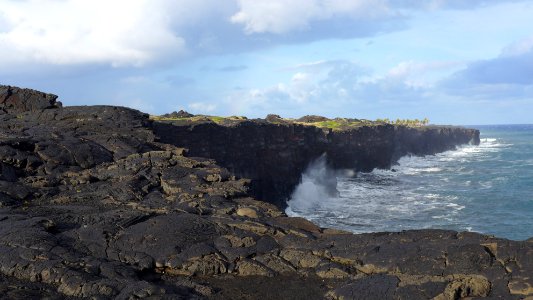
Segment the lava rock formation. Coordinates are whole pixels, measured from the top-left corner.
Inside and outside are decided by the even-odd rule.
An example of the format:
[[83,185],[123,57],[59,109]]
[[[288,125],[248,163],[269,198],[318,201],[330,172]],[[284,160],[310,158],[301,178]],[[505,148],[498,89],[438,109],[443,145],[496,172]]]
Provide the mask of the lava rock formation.
[[[348,232],[318,227],[305,219],[287,217],[276,205],[255,199],[252,194],[269,195],[265,190],[272,185],[279,190],[270,194],[286,196],[298,180],[279,186],[270,176],[297,178],[310,160],[326,152],[333,167],[367,170],[373,166],[388,167],[403,153],[428,154],[479,138],[479,132],[458,128],[439,127],[423,130],[389,126],[361,128],[356,131],[334,133],[311,127],[269,124],[265,121],[242,122],[235,127],[204,125],[193,128],[151,121],[147,115],[132,109],[108,106],[62,107],[54,95],[0,85],[0,294],[11,299],[47,298],[138,299],[423,299],[493,298],[520,299],[533,296],[533,241],[517,242],[474,233],[434,230],[425,230],[354,235]],[[265,180],[255,185],[253,180]]]

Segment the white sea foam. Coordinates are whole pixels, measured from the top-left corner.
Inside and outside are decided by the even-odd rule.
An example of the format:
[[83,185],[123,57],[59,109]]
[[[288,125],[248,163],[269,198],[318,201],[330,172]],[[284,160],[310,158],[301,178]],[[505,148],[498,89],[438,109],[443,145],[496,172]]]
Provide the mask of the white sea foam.
[[497,142],[497,139],[495,138],[484,138],[480,139],[480,142],[483,143],[492,143]]
[[[337,185],[338,195],[332,195],[323,183],[332,173],[326,167],[325,161],[317,161],[310,166],[302,177],[302,183],[296,189],[289,203],[287,214],[308,218],[322,226],[339,228],[359,232],[384,231],[423,228],[450,228],[451,224],[463,224],[461,215],[467,204],[459,196],[450,194],[448,189],[441,187],[449,185],[454,187],[461,186],[467,188],[477,186],[487,190],[494,179],[483,181],[466,180],[458,185],[455,176],[460,175],[475,179],[474,170],[468,167],[469,163],[473,164],[511,145],[491,137],[481,139],[480,146],[468,145],[459,147],[455,150],[443,152],[436,155],[423,157],[409,156],[402,157],[391,170],[376,169],[369,173],[355,173],[347,171],[337,173]],[[457,228],[467,229],[464,225],[458,226]]]

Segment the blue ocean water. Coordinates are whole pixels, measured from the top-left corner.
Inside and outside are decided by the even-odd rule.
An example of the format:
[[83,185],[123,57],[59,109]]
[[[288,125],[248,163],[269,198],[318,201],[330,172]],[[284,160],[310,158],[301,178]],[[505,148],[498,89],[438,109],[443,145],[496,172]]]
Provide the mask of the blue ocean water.
[[481,131],[481,142],[479,146],[468,145],[460,147],[456,150],[425,157],[403,157],[392,170],[375,170],[371,173],[337,174],[339,197],[329,197],[320,183],[321,177],[327,174],[324,163],[317,162],[303,176],[303,182],[295,191],[287,209],[289,215],[305,217],[324,227],[334,227],[359,233],[370,232],[433,228],[480,232],[514,240],[523,240],[533,237],[533,125],[497,125],[493,126],[473,126]]

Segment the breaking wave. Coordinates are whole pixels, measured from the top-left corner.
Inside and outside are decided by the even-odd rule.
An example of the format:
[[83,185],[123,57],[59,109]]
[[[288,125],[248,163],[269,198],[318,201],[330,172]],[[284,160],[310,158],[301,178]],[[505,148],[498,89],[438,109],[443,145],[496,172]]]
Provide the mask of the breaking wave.
[[[494,219],[494,206],[497,201],[512,201],[512,199],[496,198],[489,202],[487,197],[499,193],[505,193],[505,189],[510,183],[511,177],[503,171],[505,167],[522,165],[526,162],[533,163],[533,146],[527,159],[516,161],[510,160],[507,154],[515,148],[510,139],[491,137],[482,138],[479,146],[468,145],[460,147],[455,150],[424,157],[409,156],[403,157],[389,170],[377,169],[370,173],[340,172],[333,174],[326,166],[324,158],[310,165],[302,177],[302,182],[296,189],[288,203],[287,215],[304,217],[324,227],[334,227],[358,233],[382,231],[398,231],[410,229],[438,228],[465,231],[478,231],[516,239],[533,236],[533,222],[529,221],[530,227],[522,228],[525,232],[519,233],[514,230],[509,230],[509,224],[514,224],[512,219],[505,219],[518,212],[501,210],[497,212],[498,219]],[[338,194],[333,194],[322,183],[331,181],[331,176],[336,176]],[[533,213],[533,200],[530,196],[529,214]],[[484,217],[479,211],[487,213]],[[500,208],[505,205],[498,202]],[[531,184],[528,189],[533,192]],[[486,222],[492,218],[492,222]]]

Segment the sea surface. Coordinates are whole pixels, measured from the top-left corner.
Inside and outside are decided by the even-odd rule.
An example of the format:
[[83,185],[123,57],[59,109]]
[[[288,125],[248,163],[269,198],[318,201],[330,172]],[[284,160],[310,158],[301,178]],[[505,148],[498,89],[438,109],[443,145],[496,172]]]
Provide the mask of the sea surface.
[[375,170],[369,173],[347,174],[343,172],[336,173],[338,195],[330,196],[321,184],[332,172],[327,172],[324,160],[319,160],[309,167],[289,202],[287,213],[292,216],[299,216],[309,219],[323,227],[333,227],[358,233],[432,228],[479,232],[515,240],[523,240],[533,237],[533,125],[496,125],[492,126],[470,126],[481,131],[481,142],[479,146],[467,145],[459,147],[455,150],[424,157],[404,157],[390,170]]

